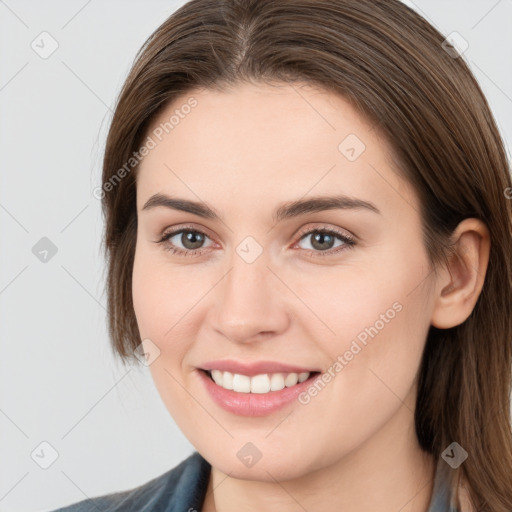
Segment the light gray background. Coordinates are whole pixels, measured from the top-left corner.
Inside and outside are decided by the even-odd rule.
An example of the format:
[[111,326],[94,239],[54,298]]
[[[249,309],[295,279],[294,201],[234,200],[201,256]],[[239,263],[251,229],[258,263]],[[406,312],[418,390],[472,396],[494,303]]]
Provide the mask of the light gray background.
[[[0,512],[43,512],[90,497],[135,487],[173,467],[195,450],[171,419],[153,384],[148,369],[125,368],[115,362],[110,350],[105,321],[104,266],[99,248],[102,230],[99,202],[91,193],[99,185],[102,153],[112,107],[137,50],[147,38],[183,1],[140,1],[100,0],[44,1],[0,0],[0,78],[1,160],[0,217],[2,238],[0,292],[2,354],[0,361]],[[512,0],[416,0],[407,2],[445,34],[458,31],[470,44],[464,55],[485,92],[509,150],[512,133]],[[58,48],[47,60],[40,57],[30,45],[45,30],[58,42]],[[44,264],[31,251],[40,238],[47,237],[56,245],[58,252]],[[50,450],[43,443],[48,442],[58,453],[58,458],[45,470],[34,461],[49,460]]]

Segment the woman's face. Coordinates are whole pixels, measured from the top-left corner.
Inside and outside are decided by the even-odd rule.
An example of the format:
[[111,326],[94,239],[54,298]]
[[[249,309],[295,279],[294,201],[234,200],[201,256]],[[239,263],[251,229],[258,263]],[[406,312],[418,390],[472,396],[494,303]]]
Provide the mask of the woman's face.
[[[416,377],[433,309],[433,277],[422,241],[418,199],[411,188],[395,174],[385,141],[340,96],[303,85],[243,85],[226,92],[196,91],[182,96],[162,112],[152,125],[137,179],[138,230],[133,275],[133,301],[140,334],[150,358],[150,371],[164,404],[189,440],[211,464],[234,477],[267,480],[277,475],[286,480],[307,474],[364,451],[382,455],[391,436],[411,436],[416,392]],[[221,377],[227,390],[212,381],[204,371],[214,368]],[[310,378],[293,386],[295,378],[288,374],[309,372]],[[157,193],[179,202],[148,201]],[[217,215],[200,214],[206,207]],[[330,208],[320,202],[331,199]],[[166,241],[155,243],[172,232]],[[262,362],[260,367],[243,366]]]

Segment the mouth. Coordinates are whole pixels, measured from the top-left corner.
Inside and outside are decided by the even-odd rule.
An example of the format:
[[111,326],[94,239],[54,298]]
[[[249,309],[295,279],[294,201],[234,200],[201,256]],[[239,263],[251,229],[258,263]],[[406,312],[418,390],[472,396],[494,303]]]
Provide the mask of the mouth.
[[219,387],[236,393],[255,394],[272,394],[281,391],[286,388],[292,388],[307,381],[315,379],[321,373],[318,371],[304,372],[298,373],[294,372],[286,373],[281,372],[271,373],[264,373],[252,376],[214,369],[212,370],[201,370],[206,376]]
[[303,372],[299,373],[292,372],[288,373],[280,372],[267,374],[263,373],[254,374],[250,376],[216,369],[197,369],[196,370],[207,394],[216,404],[226,411],[237,416],[258,417],[269,415],[286,407],[303,407],[298,398],[308,387],[315,385],[313,381],[320,375],[320,371]]

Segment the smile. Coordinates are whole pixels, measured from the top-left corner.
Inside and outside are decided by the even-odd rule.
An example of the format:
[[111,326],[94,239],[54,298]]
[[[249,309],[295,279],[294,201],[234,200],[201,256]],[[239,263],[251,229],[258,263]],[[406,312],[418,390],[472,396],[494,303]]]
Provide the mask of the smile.
[[268,415],[289,405],[294,404],[296,408],[302,406],[297,397],[311,385],[321,373],[317,371],[296,373],[281,373],[259,374],[251,376],[218,370],[207,370],[197,369],[196,371],[206,390],[207,394],[214,403],[226,411],[239,416],[255,417]]
[[294,386],[298,383],[302,383],[310,377],[310,372],[283,374],[285,373],[262,374],[251,376],[217,370],[210,370],[208,372],[214,382],[219,386],[227,390],[232,390],[239,393],[248,393],[265,394],[274,391],[279,391],[285,388]]

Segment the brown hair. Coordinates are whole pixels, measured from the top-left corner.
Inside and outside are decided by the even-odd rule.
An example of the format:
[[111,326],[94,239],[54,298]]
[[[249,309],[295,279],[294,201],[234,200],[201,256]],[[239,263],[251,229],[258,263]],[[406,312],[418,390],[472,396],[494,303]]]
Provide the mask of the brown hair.
[[[468,320],[450,329],[430,328],[421,364],[415,418],[416,433],[421,447],[437,459],[446,447],[456,440],[470,455],[452,475],[452,491],[456,495],[461,476],[467,482],[475,508],[482,511],[505,512],[512,511],[512,440],[510,420],[510,403],[512,355],[512,224],[511,201],[506,196],[511,187],[510,168],[501,138],[486,99],[462,57],[455,57],[442,46],[445,37],[415,12],[397,0],[192,0],[178,9],[148,39],[138,53],[120,94],[107,139],[103,168],[103,181],[106,185],[140,147],[153,118],[177,96],[197,88],[211,89],[250,80],[255,83],[276,81],[310,83],[341,95],[385,137],[392,149],[399,173],[415,188],[420,200],[425,246],[434,269],[450,255],[450,235],[459,222],[468,217],[480,218],[487,225],[491,238],[491,252],[484,287]],[[135,361],[133,351],[141,342],[132,303],[132,272],[137,231],[136,166],[102,194],[102,205],[106,223],[104,242],[108,266],[107,288],[109,329],[114,353],[124,361]]]

